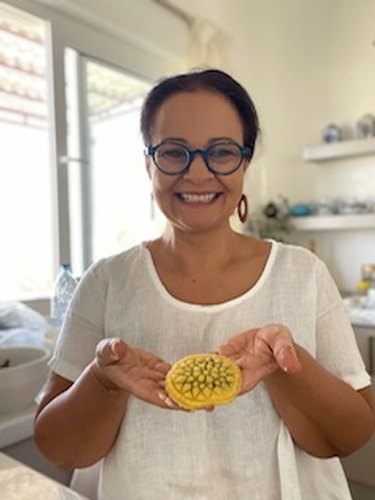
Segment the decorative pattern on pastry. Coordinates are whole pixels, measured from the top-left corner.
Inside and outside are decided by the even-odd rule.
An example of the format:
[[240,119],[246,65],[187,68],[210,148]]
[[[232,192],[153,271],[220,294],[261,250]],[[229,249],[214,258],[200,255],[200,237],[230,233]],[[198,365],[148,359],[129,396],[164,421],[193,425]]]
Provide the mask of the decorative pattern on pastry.
[[190,410],[225,404],[233,400],[237,395],[241,387],[242,381],[241,371],[237,365],[227,357],[210,353],[201,353],[187,356],[177,361],[171,368],[167,374],[165,387],[168,394],[178,405],[185,409]]

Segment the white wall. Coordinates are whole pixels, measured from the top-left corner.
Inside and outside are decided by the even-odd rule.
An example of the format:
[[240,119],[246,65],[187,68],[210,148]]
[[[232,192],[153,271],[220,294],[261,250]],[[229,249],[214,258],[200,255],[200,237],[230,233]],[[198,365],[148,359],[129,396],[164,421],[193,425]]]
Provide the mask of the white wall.
[[[299,201],[321,196],[367,196],[375,192],[375,181],[374,158],[331,163],[327,165],[303,164],[301,153],[304,146],[320,142],[320,134],[324,126],[331,122],[353,127],[356,120],[366,112],[375,112],[374,90],[375,86],[375,49],[372,43],[375,38],[375,2],[371,0],[356,2],[352,0],[285,0],[281,2],[273,0],[237,0],[230,2],[223,0],[188,0],[174,0],[174,3],[209,18],[232,35],[232,71],[246,86],[253,97],[259,112],[263,131],[257,166],[266,171],[263,176],[259,171],[262,202],[280,193],[280,186],[291,201]],[[257,199],[259,186],[255,189],[249,184],[249,190]]]
[[[247,179],[247,191],[253,211],[280,193],[288,197],[291,203],[322,198],[353,197],[365,198],[375,195],[375,158],[371,156],[356,159],[318,164],[305,164],[302,159],[302,150],[305,145],[319,143],[322,130],[330,121],[345,126],[349,136],[358,117],[368,112],[375,113],[375,55],[374,38],[375,0],[264,0],[260,1],[252,0],[173,0],[174,4],[197,17],[207,18],[227,32],[230,38],[230,61],[227,68],[244,84],[252,96],[259,111],[262,133],[257,152]],[[76,6],[81,11],[87,9],[89,21],[92,17],[117,27],[136,43],[142,44],[146,49],[169,57],[171,71],[182,64],[188,42],[188,30],[184,23],[150,0],[33,0],[56,5],[60,8]],[[373,231],[365,233],[315,234],[317,252],[326,260],[341,289],[351,289],[359,276],[360,264],[365,261],[375,261],[375,235]]]
[[[237,0],[230,2],[223,0],[174,0],[174,3],[209,18],[232,35],[232,72],[244,83],[257,105],[263,132],[247,183],[247,191],[253,211],[282,192],[291,203],[328,198],[375,198],[375,156],[324,163],[304,163],[302,159],[303,146],[319,143],[322,129],[331,122],[344,126],[348,137],[353,136],[355,123],[365,113],[375,113],[375,26],[375,2],[371,0],[285,0],[281,2],[273,0]],[[375,229],[371,231],[344,231],[325,233],[303,234],[293,240],[307,245],[310,239],[314,239],[317,253],[325,260],[341,289],[352,290],[360,275],[361,263],[375,262]]]

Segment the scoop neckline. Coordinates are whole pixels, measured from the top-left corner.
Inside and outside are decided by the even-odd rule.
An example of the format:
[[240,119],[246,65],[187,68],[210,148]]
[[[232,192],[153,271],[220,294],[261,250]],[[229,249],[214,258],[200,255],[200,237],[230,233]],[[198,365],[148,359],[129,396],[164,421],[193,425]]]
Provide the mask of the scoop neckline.
[[141,249],[145,257],[147,270],[159,294],[168,302],[176,307],[186,310],[211,313],[231,308],[236,306],[251,297],[255,295],[267,279],[273,266],[279,246],[279,243],[273,240],[268,240],[271,244],[271,249],[262,272],[255,284],[245,292],[237,297],[221,303],[215,304],[196,304],[183,301],[171,295],[162,282],[156,270],[150,250],[147,247],[147,242],[142,242]]

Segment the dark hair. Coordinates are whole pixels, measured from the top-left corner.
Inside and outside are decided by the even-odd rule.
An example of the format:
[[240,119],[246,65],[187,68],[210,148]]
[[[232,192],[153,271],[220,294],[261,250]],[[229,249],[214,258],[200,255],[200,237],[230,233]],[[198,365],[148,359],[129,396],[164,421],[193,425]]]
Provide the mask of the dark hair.
[[207,90],[221,94],[230,101],[237,111],[242,122],[244,134],[244,145],[250,148],[249,160],[253,155],[256,140],[259,130],[258,116],[254,104],[246,90],[235,80],[229,75],[221,70],[213,69],[207,69],[205,70],[196,70],[183,74],[181,74],[160,80],[151,90],[148,94],[143,104],[141,115],[141,132],[146,146],[150,145],[153,126],[156,114],[161,105],[170,97],[175,94],[181,92],[192,92],[200,90]]

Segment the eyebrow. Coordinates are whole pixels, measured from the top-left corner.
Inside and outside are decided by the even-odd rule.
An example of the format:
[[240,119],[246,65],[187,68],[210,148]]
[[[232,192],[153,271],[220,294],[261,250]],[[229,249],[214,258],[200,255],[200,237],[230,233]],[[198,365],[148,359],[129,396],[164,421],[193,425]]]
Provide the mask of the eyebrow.
[[[226,141],[233,141],[237,142],[236,140],[231,137],[216,137],[209,139],[207,143],[209,145],[217,142]],[[169,137],[162,139],[161,143],[162,142],[167,142],[171,141],[184,143],[184,144],[188,145],[188,141],[186,141],[186,139],[179,137]]]

